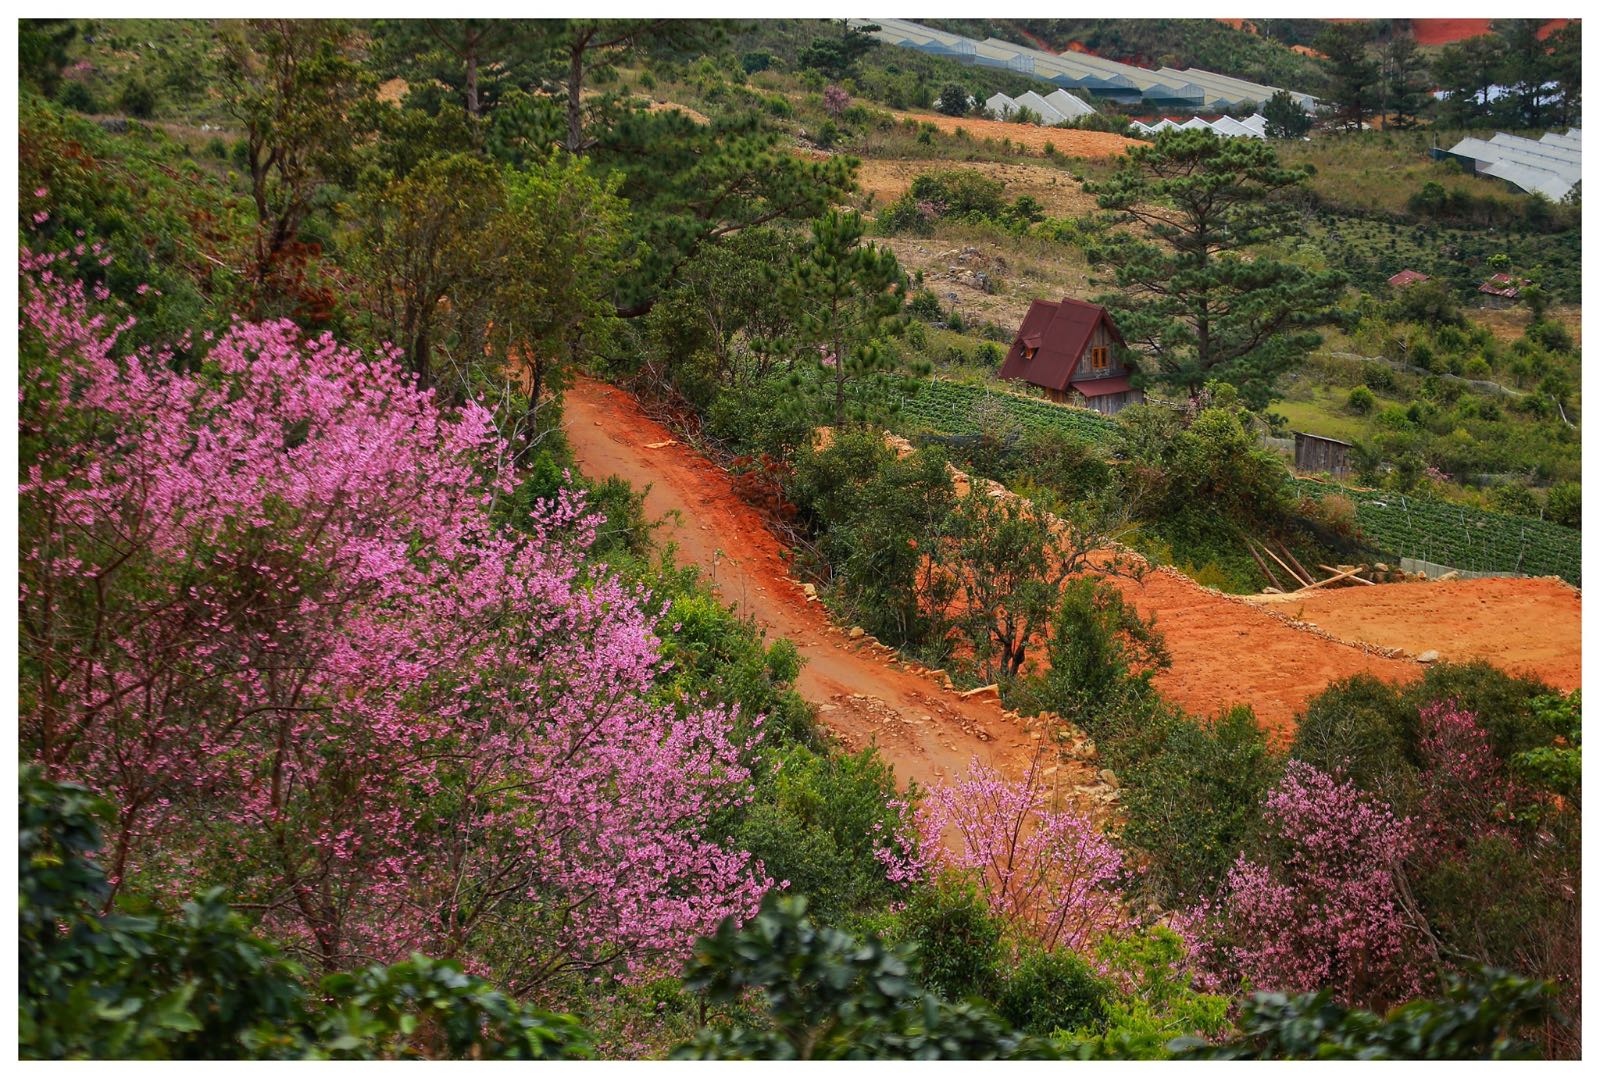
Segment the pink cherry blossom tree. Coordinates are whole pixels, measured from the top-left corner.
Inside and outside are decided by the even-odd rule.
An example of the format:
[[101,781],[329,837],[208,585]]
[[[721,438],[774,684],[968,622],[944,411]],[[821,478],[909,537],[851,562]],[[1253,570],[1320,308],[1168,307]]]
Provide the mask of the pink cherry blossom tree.
[[746,747],[732,742],[733,714],[650,703],[661,659],[642,593],[584,557],[598,521],[571,495],[541,506],[520,530],[498,525],[492,511],[512,485],[508,451],[482,406],[446,411],[406,376],[392,350],[368,356],[285,323],[237,323],[211,343],[200,371],[180,371],[169,354],[118,348],[130,323],[61,273],[58,259],[24,250],[21,259],[21,623],[23,751],[57,777],[81,781],[110,797],[120,810],[103,855],[110,878],[176,898],[213,883],[324,967],[402,958],[413,949],[462,958],[531,992],[558,975],[603,967],[626,970],[678,955],[727,916],[750,915],[770,882],[750,857],[707,829],[747,793]]
[[1422,793],[1418,814],[1427,839],[1426,854],[1430,861],[1457,854],[1481,838],[1491,834],[1512,835],[1511,823],[1519,793],[1503,762],[1494,753],[1490,738],[1472,713],[1453,701],[1440,701],[1420,709],[1422,769],[1419,776]]
[[1190,925],[1207,924],[1210,931],[1198,934],[1197,957],[1230,979],[1244,978],[1255,990],[1305,992],[1331,986],[1342,1003],[1376,1006],[1411,997],[1421,989],[1424,977],[1416,930],[1404,914],[1397,873],[1416,842],[1410,819],[1397,819],[1387,805],[1348,782],[1341,782],[1303,761],[1291,761],[1281,781],[1266,797],[1263,808],[1266,855],[1256,861],[1241,855],[1230,873],[1220,906],[1190,918]]
[[1085,952],[1100,935],[1122,924],[1124,913],[1116,882],[1123,865],[1119,850],[1088,818],[1049,806],[1049,791],[1040,769],[1041,756],[1034,760],[1021,782],[1012,782],[974,759],[965,776],[948,785],[930,789],[916,808],[917,839],[900,835],[878,852],[892,881],[913,881],[943,871],[965,876],[976,883],[991,909],[1047,947]]

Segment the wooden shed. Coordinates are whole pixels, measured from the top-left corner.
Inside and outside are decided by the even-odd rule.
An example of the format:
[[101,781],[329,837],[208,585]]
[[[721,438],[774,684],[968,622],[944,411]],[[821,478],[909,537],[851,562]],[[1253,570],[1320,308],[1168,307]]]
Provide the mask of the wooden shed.
[[1324,473],[1337,477],[1346,477],[1352,472],[1348,456],[1353,444],[1341,440],[1294,431],[1295,471],[1302,473]]

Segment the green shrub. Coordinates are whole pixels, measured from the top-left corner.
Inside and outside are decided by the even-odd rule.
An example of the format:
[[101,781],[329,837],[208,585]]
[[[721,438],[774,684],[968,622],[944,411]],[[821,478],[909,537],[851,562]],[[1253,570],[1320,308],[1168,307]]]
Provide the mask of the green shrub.
[[1526,338],[1549,352],[1564,353],[1573,352],[1575,345],[1570,332],[1560,323],[1540,320],[1530,323],[1523,333]]
[[1052,622],[1048,644],[1049,666],[1038,694],[1047,708],[1099,736],[1104,715],[1134,707],[1151,692],[1150,677],[1171,664],[1162,638],[1113,585],[1096,577],[1080,576],[1065,583]]
[[1365,788],[1393,798],[1407,789],[1418,758],[1419,727],[1416,709],[1401,697],[1400,691],[1371,675],[1361,674],[1334,683],[1309,701],[1297,725],[1290,754],[1328,773],[1346,777]]
[[914,178],[907,195],[914,200],[931,202],[941,207],[943,215],[976,219],[994,219],[1002,216],[1007,208],[1003,198],[1004,183],[973,169],[945,169],[922,174]]
[[991,914],[975,886],[957,880],[945,880],[917,889],[904,912],[905,938],[915,945],[923,983],[947,998],[962,999],[974,996],[992,997],[1000,980],[999,968],[1002,959],[1001,922]]
[[1365,385],[1372,390],[1381,391],[1393,391],[1396,387],[1396,380],[1393,372],[1389,366],[1380,362],[1366,363],[1362,368],[1362,378]]
[[1106,996],[1106,1023],[1098,1034],[1067,1033],[1054,1038],[1057,1047],[1070,1057],[1098,1059],[1164,1059],[1172,1056],[1171,1043],[1180,1038],[1201,1038],[1209,1042],[1219,1041],[1228,1027],[1229,999],[1196,990],[1182,939],[1168,928],[1154,927],[1125,936],[1106,935],[1096,949],[1096,963],[1115,989]]
[[80,81],[70,80],[64,82],[56,100],[64,107],[82,113],[97,113],[101,111],[101,103],[88,85]]
[[1133,756],[1129,745],[1109,744],[1105,749],[1116,762],[1123,788],[1122,803],[1126,821],[1121,835],[1125,845],[1148,856],[1150,868],[1142,881],[1156,900],[1166,906],[1190,904],[1214,896],[1235,859],[1256,831],[1262,798],[1278,777],[1281,765],[1249,707],[1235,707],[1213,720],[1195,720],[1181,715],[1166,718],[1155,748],[1123,762],[1123,756]]
[[1350,391],[1347,401],[1347,406],[1350,411],[1360,415],[1365,415],[1370,413],[1376,405],[1376,399],[1371,389],[1364,386],[1357,386]]
[[943,311],[937,297],[933,292],[926,290],[917,290],[906,304],[907,311],[914,316],[929,322],[938,322],[943,316]]
[[1548,733],[1538,720],[1538,702],[1552,692],[1551,687],[1532,676],[1508,673],[1486,661],[1479,660],[1465,663],[1446,662],[1429,666],[1422,678],[1407,685],[1403,691],[1404,705],[1412,710],[1440,701],[1454,701],[1475,715],[1480,726],[1488,733],[1496,755],[1504,760],[1547,743]]
[[1050,951],[1030,946],[1005,979],[996,1000],[996,1010],[1018,1030],[1041,1035],[1067,1030],[1097,1033],[1104,1028],[1107,1016],[1106,1003],[1109,987],[1083,957],[1066,950]]
[[1548,493],[1546,500],[1546,510],[1548,518],[1556,523],[1575,528],[1582,528],[1581,507],[1581,483],[1570,481],[1554,485]]
[[762,862],[768,875],[789,882],[790,891],[807,896],[814,914],[829,923],[885,903],[898,894],[899,886],[888,882],[873,851],[888,844],[888,837],[906,826],[892,770],[873,747],[854,754],[816,752],[798,745],[773,758],[736,833],[737,842]]
[[118,93],[117,103],[119,108],[128,115],[140,119],[148,119],[154,117],[157,106],[157,96],[155,88],[141,79],[131,77],[123,83]]

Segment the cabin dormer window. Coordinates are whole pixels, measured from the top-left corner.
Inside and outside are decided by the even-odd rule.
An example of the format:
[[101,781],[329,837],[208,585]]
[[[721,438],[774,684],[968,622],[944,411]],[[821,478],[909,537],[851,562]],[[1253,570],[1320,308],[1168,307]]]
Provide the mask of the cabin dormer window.
[[1109,362],[1109,349],[1104,346],[1096,346],[1091,349],[1090,361],[1092,370],[1104,370],[1108,368]]
[[1036,347],[1030,347],[1024,346],[1022,358],[1026,361],[1033,359],[1039,349]]

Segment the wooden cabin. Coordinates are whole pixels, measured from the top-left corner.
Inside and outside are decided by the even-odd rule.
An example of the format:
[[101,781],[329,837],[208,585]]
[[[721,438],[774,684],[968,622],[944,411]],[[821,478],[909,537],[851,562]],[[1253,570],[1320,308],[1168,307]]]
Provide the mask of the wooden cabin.
[[1060,301],[1033,300],[999,372],[1001,378],[1021,380],[1044,389],[1049,399],[1088,408],[1112,416],[1126,406],[1144,401],[1143,391],[1130,385],[1132,372],[1118,355],[1126,346],[1109,313],[1102,306],[1065,297]]

